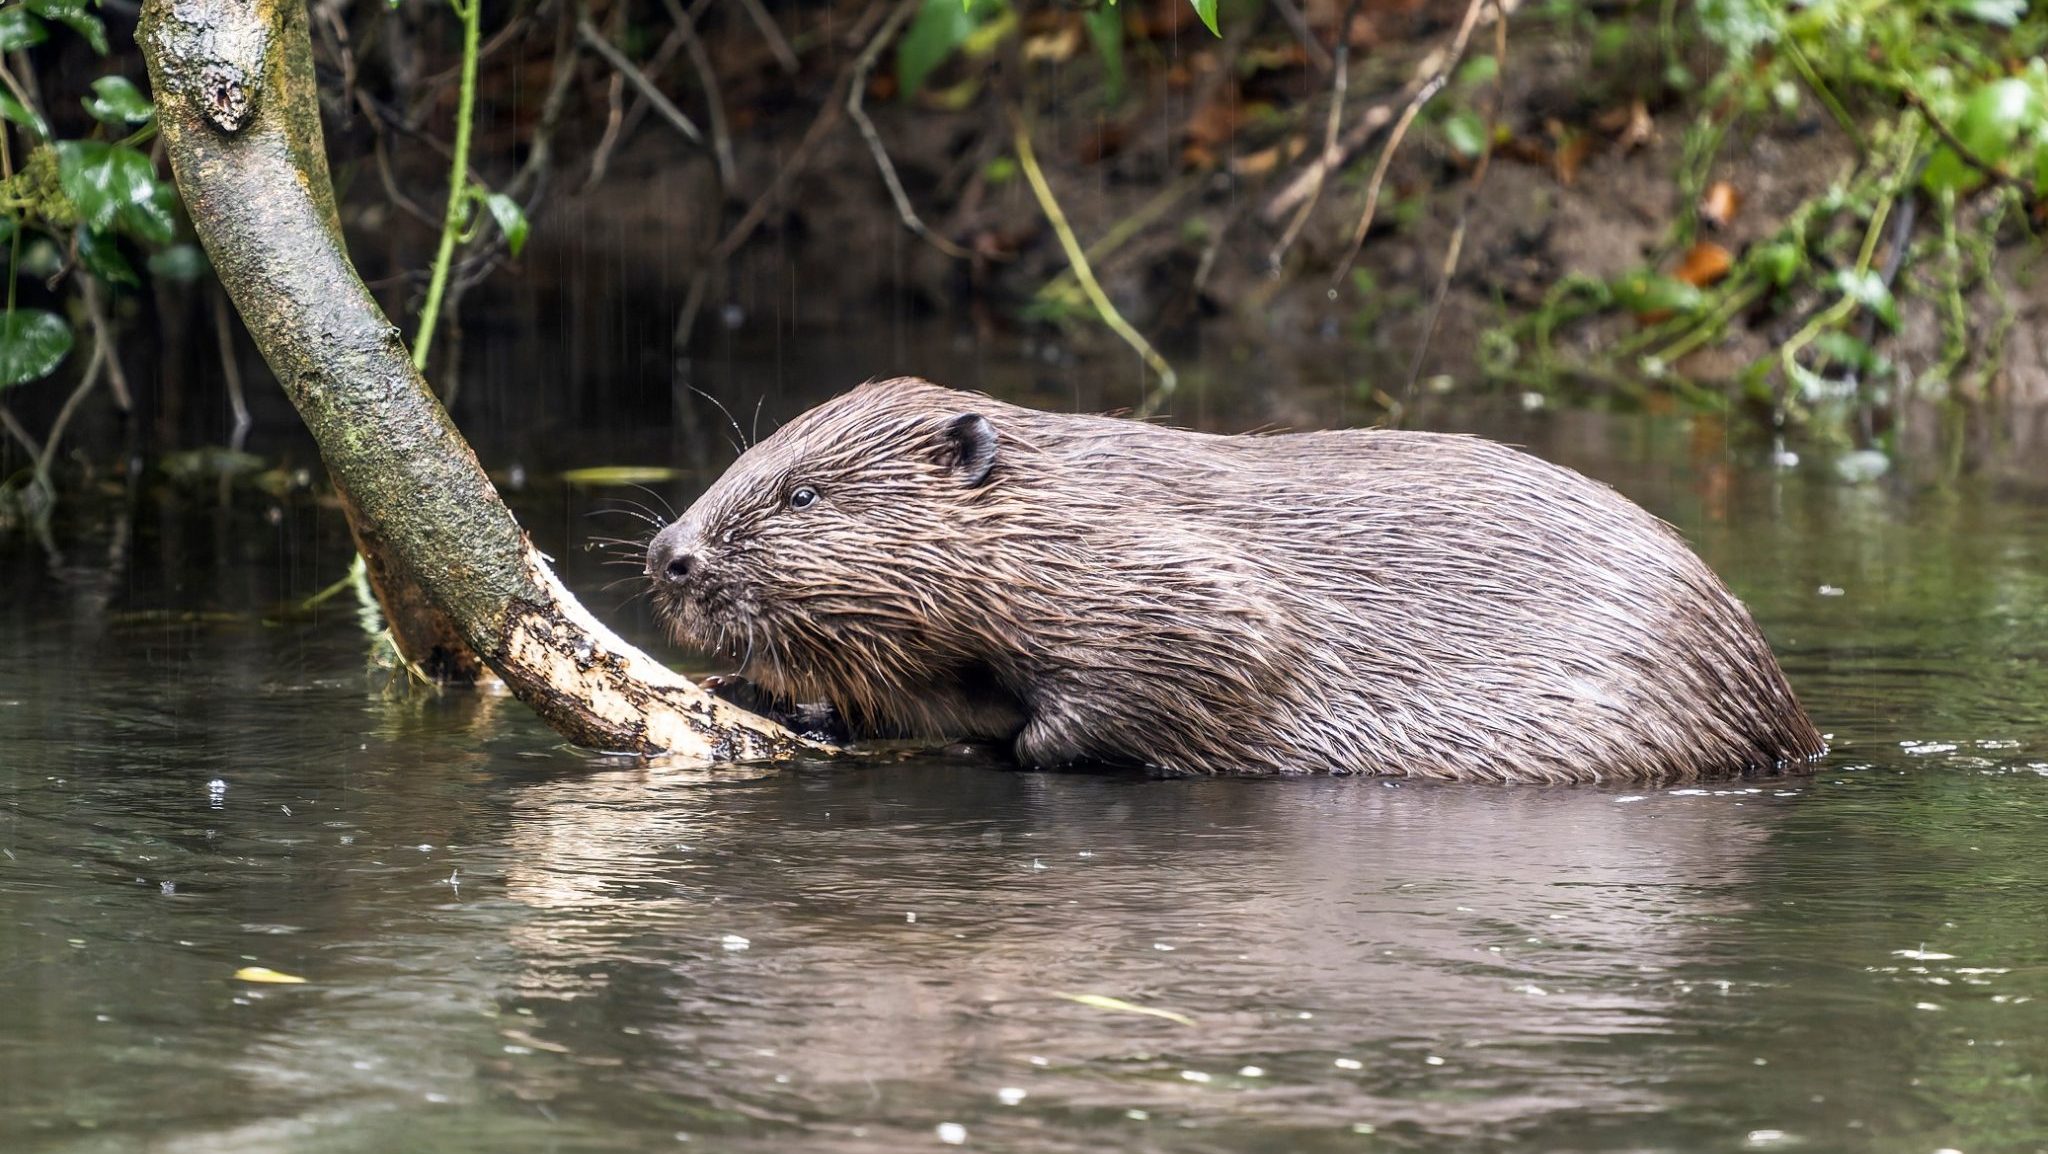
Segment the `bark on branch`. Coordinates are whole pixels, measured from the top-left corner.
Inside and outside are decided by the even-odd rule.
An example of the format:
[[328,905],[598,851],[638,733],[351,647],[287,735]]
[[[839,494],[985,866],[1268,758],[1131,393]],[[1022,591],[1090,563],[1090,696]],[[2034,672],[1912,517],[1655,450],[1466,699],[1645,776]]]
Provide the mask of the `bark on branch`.
[[319,123],[306,7],[302,0],[146,0],[138,36],[148,61],[162,132],[177,182],[200,239],[256,343],[320,445],[329,475],[354,511],[358,535],[387,569],[377,587],[389,606],[392,586],[417,588],[471,650],[550,725],[580,745],[710,762],[786,757],[809,747],[782,728],[721,701],[618,639],[569,595],[515,521],[411,361],[400,336],[362,284],[342,244]]

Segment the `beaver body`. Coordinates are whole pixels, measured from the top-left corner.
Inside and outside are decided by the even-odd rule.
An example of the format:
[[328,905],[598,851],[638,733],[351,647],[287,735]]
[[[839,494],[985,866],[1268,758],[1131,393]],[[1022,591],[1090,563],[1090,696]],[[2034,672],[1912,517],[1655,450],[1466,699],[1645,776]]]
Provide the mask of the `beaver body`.
[[1497,443],[1464,436],[1386,430],[1220,437],[1116,418],[1044,413],[910,379],[870,383],[804,414],[750,450],[680,519],[657,534],[647,556],[658,605],[679,637],[741,657],[744,674],[781,699],[833,703],[856,734],[1007,740],[1025,766],[1131,761],[1176,774],[1365,773],[1495,781],[1669,780],[1786,767],[1825,750],[1749,614],[1671,529],[1602,484]]

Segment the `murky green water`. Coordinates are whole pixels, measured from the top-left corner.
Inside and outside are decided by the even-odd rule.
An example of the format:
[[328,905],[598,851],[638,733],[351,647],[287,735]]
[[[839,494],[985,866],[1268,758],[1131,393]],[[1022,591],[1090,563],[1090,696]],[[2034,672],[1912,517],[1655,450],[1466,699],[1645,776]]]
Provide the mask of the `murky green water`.
[[[567,750],[514,703],[492,699],[392,700],[379,694],[346,604],[288,624],[242,615],[325,586],[348,556],[336,514],[309,502],[140,502],[131,537],[89,518],[61,535],[62,562],[13,540],[0,561],[0,1147],[10,1151],[937,1150],[1095,1151],[1670,1150],[2032,1151],[2048,1144],[2048,505],[1979,489],[1846,488],[1674,420],[1523,415],[1498,430],[1611,481],[1682,527],[1754,607],[1837,752],[1816,775],[1689,790],[1449,787],[1353,780],[1157,782],[1122,776],[1028,774],[936,757],[712,776],[649,771]],[[580,516],[593,501],[535,481],[526,513],[596,606],[645,638],[647,623],[580,540],[630,525]],[[1284,410],[1190,400],[1211,424],[1346,418],[1329,397]],[[578,462],[646,461],[682,440],[640,425]],[[245,965],[305,976],[293,987],[236,981]],[[1185,1018],[1140,1015],[1067,996],[1111,997]],[[494,468],[533,447],[487,438]]]

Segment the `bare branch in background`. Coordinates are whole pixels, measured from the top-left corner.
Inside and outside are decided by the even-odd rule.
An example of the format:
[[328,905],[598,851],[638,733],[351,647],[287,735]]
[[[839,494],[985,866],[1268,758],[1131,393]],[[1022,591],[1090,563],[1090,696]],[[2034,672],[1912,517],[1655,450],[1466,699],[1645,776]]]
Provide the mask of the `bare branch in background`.
[[1505,19],[1494,22],[1496,67],[1492,97],[1485,122],[1483,144],[1461,201],[1453,231],[1444,255],[1422,333],[1412,358],[1406,384],[1406,395],[1412,398],[1440,320],[1461,256],[1471,214],[1489,171],[1499,124],[1504,110],[1508,23]]
[[555,43],[551,57],[549,89],[543,100],[541,114],[530,141],[526,160],[504,190],[507,195],[522,203],[530,219],[546,187],[554,135],[560,123],[581,59],[574,33],[575,25],[583,19],[586,10],[582,0],[572,6],[565,0],[559,0],[560,12]]
[[[1321,72],[1329,72],[1333,66],[1332,58],[1316,37],[1304,13],[1295,0],[1271,0],[1272,6],[1298,38],[1315,69]],[[1348,12],[1338,28],[1337,40],[1340,55],[1349,39],[1349,31],[1354,17]]]
[[930,230],[912,206],[883,143],[863,107],[866,85],[882,51],[907,21],[921,6],[922,0],[902,0],[891,13],[886,23],[858,58],[846,99],[847,112],[853,118],[883,178],[904,227],[942,253],[955,259],[968,259],[970,252]]
[[678,108],[585,17],[579,17],[576,28],[579,41],[596,53],[641,94],[657,112],[690,142],[701,146],[705,143],[703,135],[691,119]]
[[758,0],[740,0],[741,5],[760,31],[781,68],[786,74],[795,75],[800,69],[798,58],[779,26]]
[[252,422],[244,393],[241,371],[228,314],[229,306],[225,293],[216,286],[210,297],[214,332],[234,423],[228,447],[239,453],[243,448]]
[[[1333,68],[1332,92],[1326,122],[1322,158],[1339,156],[1339,128],[1348,88],[1349,42],[1348,31],[1363,0],[1351,0],[1342,16]],[[1279,270],[1287,252],[1299,236],[1319,200],[1332,166],[1320,163],[1309,166],[1307,194],[1289,222],[1282,236],[1269,253],[1268,264],[1272,269]],[[1275,0],[1284,4],[1288,0]]]
[[675,28],[672,36],[679,36],[705,94],[713,144],[713,154],[717,165],[721,190],[729,192],[733,188],[736,178],[736,166],[720,89],[712,64],[699,36],[694,21],[678,0],[663,0]]
[[[1430,58],[1436,62],[1428,78],[1412,96],[1389,134],[1368,184],[1364,207],[1354,229],[1349,247],[1331,280],[1332,288],[1342,284],[1371,227],[1384,182],[1394,154],[1420,111],[1444,87],[1463,56],[1487,0],[1470,0],[1462,20],[1449,46]],[[1501,7],[1495,9],[1499,18],[1505,19],[1508,0],[1500,0]]]
[[124,415],[133,411],[132,394],[119,356],[119,352],[98,283],[93,277],[82,278],[81,297],[95,341],[109,350],[106,367],[110,389],[115,405]]

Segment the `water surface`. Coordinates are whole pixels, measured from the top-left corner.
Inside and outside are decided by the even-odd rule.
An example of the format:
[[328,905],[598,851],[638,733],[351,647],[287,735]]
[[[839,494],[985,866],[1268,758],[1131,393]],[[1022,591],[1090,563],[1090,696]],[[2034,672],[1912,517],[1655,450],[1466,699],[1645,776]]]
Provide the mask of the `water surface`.
[[[1679,526],[1752,606],[1836,751],[1814,775],[1676,789],[1469,787],[1354,780],[1156,782],[1133,776],[1029,773],[935,755],[699,773],[657,771],[568,749],[515,703],[493,697],[386,694],[345,599],[301,620],[272,612],[339,577],[349,552],[335,511],[307,499],[164,497],[67,523],[56,557],[14,540],[0,559],[0,1146],[10,1151],[935,1150],[949,1146],[1024,1151],[1693,1150],[2032,1151],[2048,1141],[2048,506],[1974,484],[1843,486],[1822,465],[1782,471],[1709,420],[1520,413],[1478,424],[1612,482]],[[545,468],[670,456],[691,436],[711,469],[730,454],[703,424],[678,432],[662,421],[557,449],[507,434],[481,437],[491,467],[531,469],[522,512],[597,609],[651,642],[650,625],[582,539],[634,525],[581,516],[603,500],[549,483]],[[1329,394],[1285,404],[1193,398],[1188,416],[1211,425],[1366,419]],[[770,397],[767,423],[838,379],[803,377]],[[247,965],[305,977],[302,986],[237,981]],[[709,389],[745,404],[741,389],[711,372]]]

